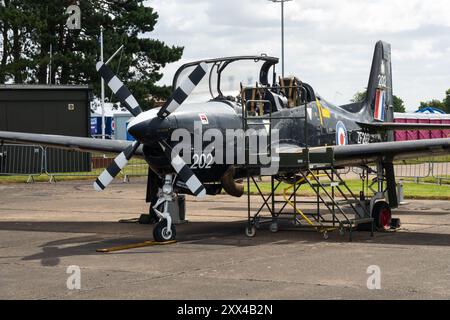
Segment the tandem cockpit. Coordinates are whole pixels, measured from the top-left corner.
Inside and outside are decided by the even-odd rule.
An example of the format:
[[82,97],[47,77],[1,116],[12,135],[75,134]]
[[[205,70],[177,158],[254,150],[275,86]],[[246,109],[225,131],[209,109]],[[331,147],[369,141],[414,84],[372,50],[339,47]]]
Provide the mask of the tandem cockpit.
[[173,88],[177,88],[184,78],[201,63],[208,63],[208,73],[189,98],[189,102],[201,102],[210,101],[226,103],[239,111],[246,107],[249,115],[261,116],[280,111],[305,105],[316,101],[316,96],[312,87],[295,77],[278,77],[275,69],[280,59],[264,55],[259,56],[242,56],[205,60],[189,63],[179,68],[174,77]]

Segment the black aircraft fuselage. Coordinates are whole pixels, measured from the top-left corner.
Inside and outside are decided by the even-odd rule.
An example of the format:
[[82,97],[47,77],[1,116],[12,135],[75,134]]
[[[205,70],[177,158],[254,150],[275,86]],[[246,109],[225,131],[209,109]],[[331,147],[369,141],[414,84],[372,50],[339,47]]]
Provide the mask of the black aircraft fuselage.
[[[252,119],[253,123],[261,122],[259,128],[263,127],[264,120],[271,119],[271,129],[279,130],[279,146],[284,147],[296,148],[374,143],[389,140],[389,136],[369,131],[361,125],[376,122],[377,113],[383,117],[380,121],[392,120],[392,86],[390,52],[390,46],[380,41],[376,47],[369,82],[367,96],[364,101],[338,107],[331,104],[315,93],[312,87],[294,77],[276,80],[275,66],[279,59],[264,56],[256,57],[239,57],[200,61],[183,66],[176,74],[174,81],[175,88],[183,71],[202,62],[212,65],[209,82],[212,98],[209,102],[185,104],[163,121],[157,116],[159,109],[152,110],[142,113],[130,123],[128,130],[144,147],[145,158],[152,170],[160,176],[174,171],[162,153],[157,141],[165,140],[172,148],[179,142],[170,140],[175,130],[182,128],[190,133],[192,141],[201,133],[195,131],[195,124],[201,123],[201,129],[203,133],[211,129],[218,130],[225,136],[229,130],[246,129],[245,118],[250,114],[257,117]],[[242,87],[238,97],[225,96],[221,90],[220,74],[233,62],[242,61],[264,61],[260,74],[260,83],[253,87]],[[207,163],[211,154],[196,154],[193,150],[189,165],[194,172],[203,183],[218,183],[232,164],[205,163],[203,168],[198,162],[203,157]],[[224,154],[236,147],[234,143],[223,143]],[[236,165],[236,179],[244,176],[243,166]],[[212,93],[212,76],[218,76],[216,94]],[[268,75],[273,67],[273,83],[269,84]],[[202,151],[210,142],[202,140]],[[383,114],[377,111],[377,104],[383,108]],[[383,99],[380,103],[380,91],[383,95]],[[284,173],[280,167],[280,174]]]

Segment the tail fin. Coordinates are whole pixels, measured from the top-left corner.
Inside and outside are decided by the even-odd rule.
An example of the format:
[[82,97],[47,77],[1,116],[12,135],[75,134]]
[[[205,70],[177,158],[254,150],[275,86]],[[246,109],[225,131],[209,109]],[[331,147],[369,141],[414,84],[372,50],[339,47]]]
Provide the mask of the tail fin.
[[394,113],[393,104],[392,74],[391,53],[391,45],[385,42],[379,41],[376,45],[373,59],[369,81],[367,89],[367,94],[365,102],[366,116],[367,120],[370,121],[393,122]]

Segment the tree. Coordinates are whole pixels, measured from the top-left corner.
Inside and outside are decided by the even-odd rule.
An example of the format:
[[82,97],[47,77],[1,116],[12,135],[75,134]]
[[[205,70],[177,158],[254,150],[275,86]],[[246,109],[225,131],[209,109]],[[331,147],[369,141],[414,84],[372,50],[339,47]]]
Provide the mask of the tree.
[[365,91],[358,91],[350,101],[355,103],[364,101],[366,99],[367,91],[368,90],[363,90]]
[[[110,65],[130,88],[144,109],[151,107],[153,103],[147,99],[150,95],[157,98],[166,98],[170,92],[170,87],[155,85],[162,77],[161,69],[168,63],[178,61],[182,56],[183,48],[171,46],[147,36],[153,31],[158,19],[158,14],[150,7],[144,6],[144,0],[84,0],[79,2],[71,0],[3,0],[4,6],[0,5],[0,83],[10,82],[15,83],[45,84],[50,77],[51,83],[64,84],[92,84],[97,97],[100,91],[100,79],[95,69],[96,62],[99,58],[99,45],[98,41],[100,26],[104,27],[105,58],[110,57],[123,43],[124,49],[121,57],[114,60]],[[65,12],[70,4],[78,4],[81,10],[81,30],[69,30],[66,25],[68,16]],[[50,46],[53,50],[52,71],[49,76],[48,66],[50,62]]]
[[[405,113],[406,111],[405,104],[404,106],[404,101],[400,98],[394,95],[393,98],[393,100],[394,112],[401,113]],[[351,101],[354,102],[360,102],[366,99],[367,93],[366,89],[365,91],[359,91],[356,93]]]
[[445,107],[444,103],[442,101],[435,99],[432,100],[424,102],[421,102],[420,105],[419,109],[421,110],[427,108],[434,108],[439,109],[444,111]]
[[420,105],[419,109],[421,110],[429,107],[439,109],[445,112],[450,114],[450,90],[449,88],[446,92],[446,96],[443,101],[437,100],[439,99],[434,99],[429,101],[423,102],[420,103]]
[[449,88],[446,92],[446,97],[443,102],[445,107],[445,112],[449,114],[450,114],[450,90]]
[[400,98],[395,95],[394,94],[393,99],[394,112],[401,113],[405,113],[406,111],[405,104],[404,106],[404,101]]

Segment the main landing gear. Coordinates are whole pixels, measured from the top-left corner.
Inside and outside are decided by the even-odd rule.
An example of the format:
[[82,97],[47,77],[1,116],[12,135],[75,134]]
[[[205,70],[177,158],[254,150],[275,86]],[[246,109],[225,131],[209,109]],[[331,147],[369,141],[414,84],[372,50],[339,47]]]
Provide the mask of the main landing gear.
[[391,209],[388,203],[384,201],[380,201],[375,204],[372,211],[372,216],[374,220],[376,228],[380,231],[386,231],[390,229],[391,229],[392,221],[392,214]]
[[163,188],[159,191],[158,200],[154,206],[154,210],[158,216],[160,220],[154,228],[153,233],[154,240],[158,242],[163,242],[172,241],[176,239],[176,230],[175,225],[172,224],[172,218],[169,211],[169,207],[170,202],[173,202],[176,196],[173,190],[173,175],[166,175]]

